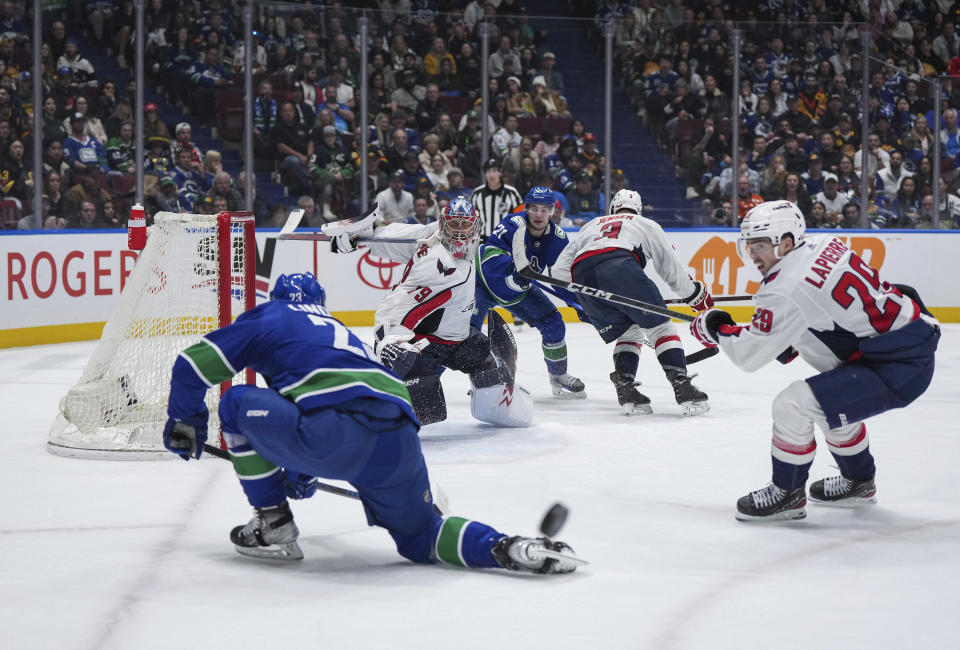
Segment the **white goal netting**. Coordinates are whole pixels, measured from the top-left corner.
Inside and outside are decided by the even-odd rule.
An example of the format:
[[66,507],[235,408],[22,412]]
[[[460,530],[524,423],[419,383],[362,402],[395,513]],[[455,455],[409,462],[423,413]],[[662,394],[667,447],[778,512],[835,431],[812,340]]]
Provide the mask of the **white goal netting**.
[[[218,215],[195,215],[160,213],[155,216],[148,239],[78,383],[60,400],[60,410],[48,438],[48,450],[55,454],[80,457],[147,458],[164,454],[161,436],[165,422],[171,370],[178,353],[210,331],[230,322],[232,318],[253,305],[255,254],[253,219],[248,213],[222,213]],[[220,426],[216,417],[220,388],[209,389],[206,399],[211,418],[209,429],[212,438]]]

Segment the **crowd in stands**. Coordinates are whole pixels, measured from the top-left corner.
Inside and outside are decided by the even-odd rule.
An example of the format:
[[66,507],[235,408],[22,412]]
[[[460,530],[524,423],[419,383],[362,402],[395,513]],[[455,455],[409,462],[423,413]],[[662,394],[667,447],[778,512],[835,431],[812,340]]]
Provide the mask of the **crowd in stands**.
[[[930,228],[938,211],[940,228],[960,228],[960,132],[955,108],[960,102],[960,53],[960,5],[952,0],[761,0],[748,4],[719,0],[609,0],[593,3],[597,24],[615,17],[615,69],[631,102],[688,183],[687,198],[702,200],[708,224],[736,226],[752,206],[767,200],[788,199],[800,205],[810,227],[859,227],[861,222],[861,173],[868,176],[867,220],[872,228]],[[942,76],[941,123],[935,126],[929,81]],[[868,103],[869,132],[861,133],[863,65],[870,76]],[[739,88],[734,88],[733,26],[742,30]],[[874,46],[863,56],[858,22],[867,24]],[[941,140],[941,179],[933,179],[934,138]],[[732,142],[731,116],[736,111],[741,142]],[[935,181],[944,189],[939,206],[934,207],[932,194]],[[739,146],[739,169],[734,173],[731,153]]]
[[[544,47],[546,33],[516,0],[382,0],[257,4],[253,42],[255,158],[237,176],[226,172],[218,151],[202,151],[193,140],[193,127],[215,127],[228,142],[243,90],[242,2],[235,0],[147,0],[145,9],[147,82],[185,117],[166,124],[156,104],[145,105],[145,150],[139,153],[133,138],[135,82],[121,83],[97,71],[82,48],[106,52],[120,70],[133,63],[134,2],[66,0],[45,13],[41,80],[32,80],[29,2],[0,1],[0,216],[12,205],[22,227],[94,227],[122,225],[129,210],[137,160],[144,160],[147,214],[160,210],[206,212],[242,207],[244,185],[265,169],[309,210],[310,226],[359,213],[363,186],[372,200],[389,202],[393,220],[413,222],[433,219],[451,198],[509,186],[523,196],[532,185],[547,185],[555,190],[562,224],[577,225],[603,211],[604,157],[592,132],[569,110],[565,80],[555,54]],[[941,125],[934,126],[928,88],[931,77],[960,75],[958,11],[951,0],[761,0],[753,4],[718,0],[568,0],[573,11],[593,15],[597,33],[606,19],[614,19],[614,70],[629,99],[688,183],[687,197],[703,202],[707,223],[734,226],[751,205],[785,197],[799,203],[812,227],[854,226],[861,220],[860,176],[865,165],[870,187],[866,212],[873,227],[928,227],[939,212],[941,227],[960,227],[960,132],[955,107],[960,106],[960,84],[944,83]],[[39,221],[32,216],[32,83],[43,83],[43,202]],[[870,67],[869,134],[860,134],[860,79],[863,65]],[[256,194],[254,209],[260,226],[279,226],[285,213]],[[740,125],[740,169],[732,171],[731,99],[736,92]],[[478,22],[490,23],[489,79],[481,79]],[[733,89],[732,31],[735,25],[743,29],[740,88]],[[369,20],[368,67],[361,71],[357,20],[363,8]],[[481,86],[489,89],[489,160],[482,159]],[[360,80],[368,79],[368,150],[361,152]],[[942,178],[932,179],[932,143],[938,136],[943,147]],[[872,28],[875,47],[864,57],[858,41],[862,21]],[[934,181],[946,190],[938,207],[930,200]],[[613,170],[613,190],[629,185],[622,172]]]

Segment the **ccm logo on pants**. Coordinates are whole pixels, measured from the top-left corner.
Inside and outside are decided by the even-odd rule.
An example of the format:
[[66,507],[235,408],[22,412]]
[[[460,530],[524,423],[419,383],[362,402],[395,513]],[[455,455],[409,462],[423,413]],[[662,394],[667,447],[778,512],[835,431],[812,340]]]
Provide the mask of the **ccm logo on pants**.
[[246,417],[267,417],[269,414],[269,410],[257,409],[251,409],[246,411]]

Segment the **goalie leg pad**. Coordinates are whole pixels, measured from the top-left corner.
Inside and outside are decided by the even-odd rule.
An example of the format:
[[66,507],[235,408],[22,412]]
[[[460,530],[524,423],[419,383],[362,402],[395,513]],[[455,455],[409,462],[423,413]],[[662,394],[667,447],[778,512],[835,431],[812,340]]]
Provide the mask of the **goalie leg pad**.
[[518,385],[512,388],[507,384],[497,384],[480,388],[474,387],[471,392],[471,414],[477,419],[492,425],[506,427],[527,427],[531,425],[533,418],[533,401],[531,395],[522,387]]
[[443,391],[439,376],[435,374],[414,377],[406,380],[405,384],[411,397],[411,401],[416,415],[422,425],[432,424],[446,419],[447,413]]

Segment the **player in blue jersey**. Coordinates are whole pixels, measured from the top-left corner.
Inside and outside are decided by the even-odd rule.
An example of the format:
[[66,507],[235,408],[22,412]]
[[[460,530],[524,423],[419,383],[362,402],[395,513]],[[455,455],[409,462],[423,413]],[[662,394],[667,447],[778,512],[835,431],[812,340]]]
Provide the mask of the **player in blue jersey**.
[[557,308],[541,287],[518,275],[518,268],[530,264],[537,273],[552,265],[568,242],[565,232],[550,220],[554,213],[555,199],[551,189],[537,185],[526,194],[524,211],[506,218],[495,228],[477,253],[476,307],[471,325],[479,330],[489,309],[498,306],[505,308],[515,316],[537,328],[541,332],[543,353],[550,378],[552,393],[559,397],[586,398],[583,381],[567,373],[567,350],[565,342],[565,325]]
[[263,376],[269,387],[235,386],[223,395],[218,409],[223,435],[243,489],[256,514],[247,524],[233,529],[229,535],[238,552],[247,556],[285,560],[303,559],[296,541],[299,533],[287,500],[312,496],[317,476],[348,481],[356,487],[367,513],[368,523],[388,529],[401,555],[417,563],[443,563],[474,568],[495,567],[544,573],[570,573],[580,562],[566,544],[542,538],[508,537],[483,523],[436,514],[418,434],[419,425],[403,382],[377,361],[371,349],[325,310],[325,292],[311,273],[278,276],[270,301],[242,314],[234,323],[212,332],[180,354],[173,368],[164,446],[184,459],[200,458],[207,435],[206,390],[248,366]]

